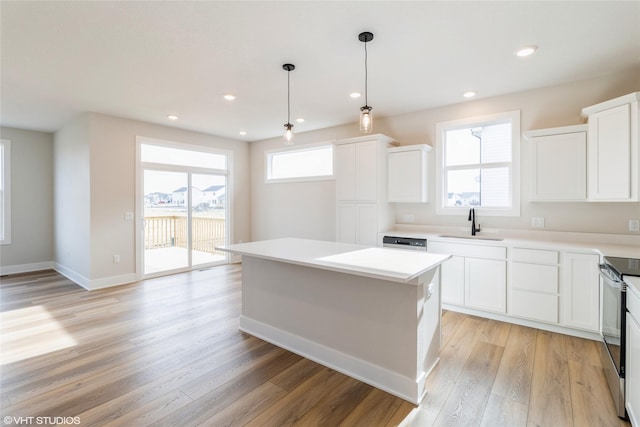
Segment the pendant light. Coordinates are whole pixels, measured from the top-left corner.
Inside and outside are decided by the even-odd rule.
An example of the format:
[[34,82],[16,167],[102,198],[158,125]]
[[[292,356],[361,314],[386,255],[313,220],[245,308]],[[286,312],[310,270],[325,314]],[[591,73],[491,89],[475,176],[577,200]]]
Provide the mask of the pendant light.
[[287,123],[284,125],[285,131],[284,135],[285,145],[293,145],[293,126],[290,122],[290,72],[296,69],[293,64],[283,64],[283,69],[287,71]]
[[360,131],[363,133],[371,133],[372,129],[372,115],[371,113],[372,107],[368,105],[368,93],[367,89],[368,83],[367,52],[367,42],[373,40],[374,35],[370,32],[361,32],[358,37],[359,40],[364,43],[365,57],[365,105],[360,108]]

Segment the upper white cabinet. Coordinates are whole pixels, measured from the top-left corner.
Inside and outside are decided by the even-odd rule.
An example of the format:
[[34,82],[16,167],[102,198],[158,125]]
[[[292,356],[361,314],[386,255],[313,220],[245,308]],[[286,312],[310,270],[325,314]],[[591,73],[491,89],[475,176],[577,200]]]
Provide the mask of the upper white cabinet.
[[431,149],[430,145],[422,144],[420,145],[405,146],[389,148],[387,160],[388,164],[388,202],[394,202],[420,203],[428,201],[427,184],[427,154]]
[[377,242],[377,233],[385,230],[391,227],[395,221],[392,209],[387,200],[387,149],[395,141],[384,135],[376,134],[336,141],[335,146],[336,208],[336,240],[340,242],[355,243],[375,246]]
[[639,146],[640,132],[639,127],[640,115],[638,105],[640,98],[640,91],[585,108],[581,112],[588,117],[587,169],[588,173],[588,200],[593,201],[618,202],[623,201],[638,201],[640,182],[639,171],[640,155]]
[[587,197],[587,125],[577,125],[524,132],[524,137],[528,140],[531,163],[530,188],[530,201],[584,201]]

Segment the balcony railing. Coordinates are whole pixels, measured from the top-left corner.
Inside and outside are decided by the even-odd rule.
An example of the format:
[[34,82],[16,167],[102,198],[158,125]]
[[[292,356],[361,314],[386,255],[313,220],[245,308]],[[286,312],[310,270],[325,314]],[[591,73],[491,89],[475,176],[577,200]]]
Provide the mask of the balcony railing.
[[[176,247],[187,248],[187,216],[145,216],[144,250],[171,247]],[[222,254],[214,248],[225,243],[225,220],[220,218],[212,218],[192,217],[192,244],[193,250],[205,252],[213,254]]]

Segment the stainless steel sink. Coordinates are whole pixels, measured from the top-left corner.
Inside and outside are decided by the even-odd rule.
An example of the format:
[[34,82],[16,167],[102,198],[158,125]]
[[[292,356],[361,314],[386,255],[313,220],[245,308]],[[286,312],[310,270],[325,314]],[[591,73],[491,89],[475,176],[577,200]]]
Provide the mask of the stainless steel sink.
[[447,238],[466,239],[480,240],[499,241],[503,241],[504,239],[499,237],[481,236],[475,235],[477,236],[465,235],[439,235],[439,237]]

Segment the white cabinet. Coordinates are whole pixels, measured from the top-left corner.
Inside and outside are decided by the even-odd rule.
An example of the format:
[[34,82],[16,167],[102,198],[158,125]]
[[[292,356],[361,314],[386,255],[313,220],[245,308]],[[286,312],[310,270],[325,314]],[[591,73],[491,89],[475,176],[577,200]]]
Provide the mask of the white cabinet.
[[599,332],[599,303],[600,299],[599,278],[599,256],[594,254],[575,253],[565,252],[562,266],[564,271],[562,295],[563,305],[562,325],[594,332]]
[[[465,258],[460,256],[453,256],[441,265],[441,294],[442,302],[445,303],[457,305],[464,305],[465,297]],[[427,243],[430,246],[429,251],[431,251],[431,244]]]
[[340,242],[355,243],[375,246],[377,242],[377,233],[389,229],[394,222],[393,210],[387,201],[386,172],[386,150],[393,140],[383,135],[369,135],[364,137],[360,137],[337,141],[335,145],[336,207],[336,240]]
[[570,126],[530,131],[524,133],[525,138],[529,141],[529,151],[531,162],[530,187],[530,201],[583,201],[587,198],[587,125]]
[[423,144],[419,145],[395,147],[388,149],[388,202],[398,202],[419,203],[428,201],[427,184],[427,154],[431,149],[429,145]]
[[494,246],[472,245],[441,242],[429,240],[428,245],[428,252],[452,254],[452,258],[441,265],[441,279],[442,299],[443,303],[501,313],[506,313],[506,248]]
[[506,262],[501,260],[473,258],[467,257],[465,260],[465,302],[468,307],[502,313],[506,313]]
[[362,201],[375,202],[378,198],[378,187],[377,183],[378,179],[378,141],[374,140],[370,140],[361,142],[345,144],[341,143],[336,145],[336,196],[338,201]]
[[509,304],[509,314],[515,316],[544,322],[557,324],[559,320],[559,288],[558,251],[524,248],[512,248],[510,257]]
[[640,135],[639,123],[640,115],[638,104],[640,97],[640,91],[582,109],[583,116],[588,116],[588,161],[587,166],[588,174],[588,200],[593,201],[639,201],[640,177],[639,173],[640,159],[639,143]]
[[626,377],[625,382],[625,406],[630,419],[633,426],[640,426],[640,295],[633,290],[630,285],[627,292],[627,299],[628,309],[626,327],[626,360],[627,364],[625,373]]

